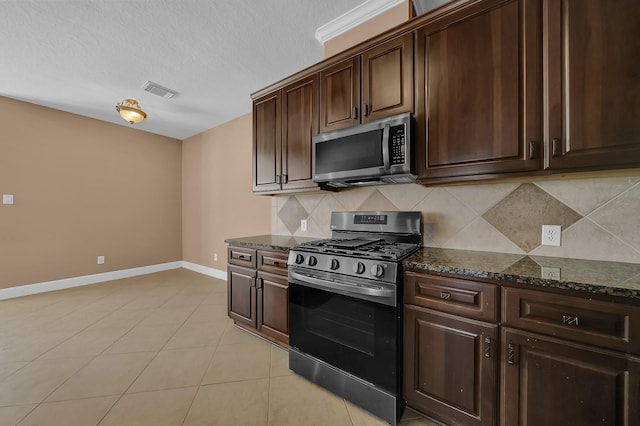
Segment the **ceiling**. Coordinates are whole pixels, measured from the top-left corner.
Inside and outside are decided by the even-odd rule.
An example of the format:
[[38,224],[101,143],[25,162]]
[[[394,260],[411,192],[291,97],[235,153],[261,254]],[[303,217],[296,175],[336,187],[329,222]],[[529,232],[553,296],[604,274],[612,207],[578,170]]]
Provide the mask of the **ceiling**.
[[[127,97],[137,99],[148,115],[148,119],[134,126],[138,129],[182,140],[251,111],[251,93],[321,60],[324,47],[314,38],[315,30],[364,2],[361,0],[126,0],[62,0],[0,0],[0,95],[130,127],[115,111],[115,104]],[[178,92],[174,98],[166,99],[144,91],[141,86],[149,80]]]

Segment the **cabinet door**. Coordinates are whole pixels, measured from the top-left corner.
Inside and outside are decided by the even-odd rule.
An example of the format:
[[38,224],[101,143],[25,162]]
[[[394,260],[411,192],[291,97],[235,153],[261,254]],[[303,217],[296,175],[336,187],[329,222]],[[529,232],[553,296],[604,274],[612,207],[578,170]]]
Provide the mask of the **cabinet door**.
[[281,187],[281,99],[280,90],[254,101],[253,106],[253,191],[278,191]]
[[228,275],[227,279],[228,289],[228,316],[236,321],[256,328],[257,309],[256,308],[256,270],[230,265],[228,265]]
[[257,294],[260,308],[258,318],[258,327],[259,331],[288,345],[288,336],[289,332],[288,321],[288,278],[284,276],[260,272],[258,274],[258,290]]
[[447,424],[466,425],[494,425],[496,420],[497,384],[497,326],[485,323],[410,305],[405,305],[404,351],[404,396],[409,405]]
[[320,71],[320,131],[324,132],[352,126],[360,123],[360,65],[359,56],[337,64],[326,69]]
[[318,186],[312,180],[312,136],[318,133],[318,82],[317,73],[307,78],[283,89],[282,112],[282,141],[283,145],[282,156],[282,189],[288,189],[314,188]]
[[640,3],[636,0],[547,0],[545,49],[548,66],[548,84],[545,88],[545,111],[548,121],[547,148],[548,156],[545,166],[552,169],[563,169],[627,167],[640,165],[640,43]]
[[413,94],[414,90],[413,75],[413,34],[409,33],[402,37],[388,42],[376,48],[369,50],[362,55],[362,123],[406,112],[413,112]]
[[502,328],[501,424],[505,426],[562,426],[571,425],[592,426],[636,425],[640,424],[639,406],[640,396],[640,359],[625,355],[507,328]]
[[417,85],[425,90],[417,96],[424,97],[416,118],[422,122],[418,127],[417,153],[419,178],[431,178],[491,174],[535,170],[541,168],[540,135],[541,40],[540,5],[539,0],[512,0],[490,9],[478,11],[474,9],[497,3],[490,1],[473,5],[473,10],[463,10],[455,23],[450,16],[432,22],[418,31],[417,62],[419,78]]

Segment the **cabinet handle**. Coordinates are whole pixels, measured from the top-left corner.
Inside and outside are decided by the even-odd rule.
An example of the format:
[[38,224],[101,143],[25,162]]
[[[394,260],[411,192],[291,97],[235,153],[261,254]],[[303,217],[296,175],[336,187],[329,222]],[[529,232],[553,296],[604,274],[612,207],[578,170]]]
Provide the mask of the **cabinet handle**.
[[276,184],[281,184],[281,175],[276,175]]
[[484,357],[487,358],[491,358],[491,338],[489,337],[485,337],[484,340]]
[[236,257],[237,259],[242,260],[247,260],[249,256],[241,254],[237,254]]
[[369,111],[368,104],[364,104],[364,115],[366,118],[369,114]]
[[515,364],[516,354],[516,345],[512,343],[508,343],[508,358],[507,360],[508,364],[513,365]]
[[564,155],[562,151],[562,146],[561,141],[562,140],[556,138],[552,139],[552,156],[554,157],[558,157]]
[[273,260],[265,260],[262,262],[266,265],[271,266],[277,266],[281,263],[279,261]]
[[288,174],[281,175],[283,176],[283,182],[281,183],[286,184],[288,183]]
[[563,315],[562,318],[562,320],[565,325],[572,326],[578,326],[579,324],[579,319],[577,316],[567,315]]
[[440,298],[443,300],[450,300],[451,296],[451,293],[447,292],[441,292],[440,294]]
[[358,118],[357,112],[358,114],[357,107],[354,106],[352,112],[352,119],[354,119],[354,120]]
[[530,141],[529,144],[529,159],[536,159],[537,155],[537,142],[535,141]]

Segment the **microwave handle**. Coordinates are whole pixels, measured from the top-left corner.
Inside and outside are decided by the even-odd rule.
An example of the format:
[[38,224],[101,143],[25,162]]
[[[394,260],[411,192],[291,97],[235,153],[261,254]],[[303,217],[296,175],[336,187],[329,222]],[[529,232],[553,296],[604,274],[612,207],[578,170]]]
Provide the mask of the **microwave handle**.
[[382,148],[383,160],[384,170],[390,170],[390,158],[389,143],[390,125],[386,124],[383,129]]

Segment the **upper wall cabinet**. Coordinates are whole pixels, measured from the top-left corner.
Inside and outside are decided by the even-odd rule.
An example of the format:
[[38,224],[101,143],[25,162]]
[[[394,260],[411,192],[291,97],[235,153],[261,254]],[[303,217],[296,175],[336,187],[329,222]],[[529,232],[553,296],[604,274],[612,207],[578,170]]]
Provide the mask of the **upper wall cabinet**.
[[539,170],[541,166],[541,110],[540,105],[541,73],[541,6],[539,0],[514,0],[506,2],[490,1],[480,2],[445,17],[431,21],[418,30],[416,63],[417,73],[417,171],[421,181],[453,177]]
[[398,114],[413,111],[414,82],[413,77],[413,35],[409,33],[367,50],[359,56],[340,62],[320,71],[320,131],[325,132]]
[[545,16],[545,48],[548,77],[544,104],[548,122],[546,139],[548,144],[545,168],[554,169],[576,169],[638,166],[640,162],[640,50],[640,2],[636,0],[620,0],[613,2],[602,0],[548,0]]
[[312,180],[311,147],[311,137],[318,132],[318,81],[316,73],[281,89],[254,100],[253,105],[253,191],[259,193],[276,193],[282,191],[295,191],[317,189],[317,185]]

